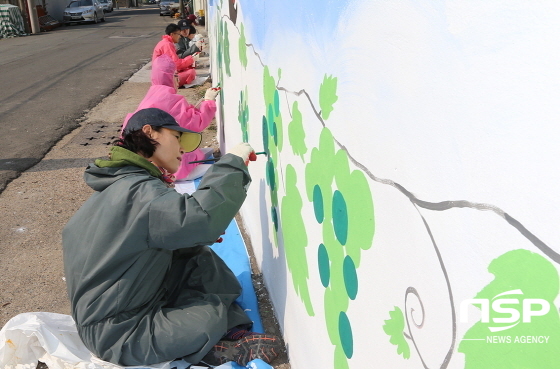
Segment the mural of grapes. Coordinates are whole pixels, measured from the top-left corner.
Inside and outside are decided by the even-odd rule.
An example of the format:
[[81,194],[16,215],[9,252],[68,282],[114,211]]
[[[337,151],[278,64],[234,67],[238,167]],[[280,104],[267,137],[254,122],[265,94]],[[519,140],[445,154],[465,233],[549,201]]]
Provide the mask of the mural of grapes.
[[[358,170],[350,170],[349,160],[346,151],[335,148],[335,141],[329,129],[323,127],[318,146],[308,150],[302,116],[297,100],[291,107],[291,119],[287,128],[290,150],[305,162],[309,159],[305,169],[305,188],[307,199],[312,206],[316,220],[322,228],[322,242],[316,246],[316,265],[307,259],[309,243],[303,217],[305,203],[298,187],[298,175],[293,165],[281,166],[280,157],[284,144],[284,130],[277,82],[281,77],[281,68],[274,77],[268,66],[263,65],[263,93],[265,112],[262,118],[262,137],[264,149],[267,153],[266,176],[271,202],[270,217],[274,226],[274,244],[278,247],[278,232],[281,230],[286,261],[295,290],[310,317],[315,315],[309,291],[309,279],[310,269],[314,264],[318,268],[321,284],[324,288],[324,317],[329,338],[334,346],[334,367],[344,369],[349,367],[348,360],[354,355],[354,340],[352,332],[352,323],[347,313],[350,302],[358,297],[359,289],[357,272],[361,261],[361,251],[371,248],[375,231],[374,208],[370,187],[364,174]],[[226,76],[231,76],[228,25],[227,17],[222,17],[218,25],[218,71],[223,85]],[[328,119],[336,101],[337,78],[325,75],[319,91],[320,119]],[[248,87],[240,92],[237,112],[244,142],[249,139]],[[244,69],[248,65],[247,48],[243,25],[238,23],[239,35],[239,62]],[[279,202],[279,176],[284,173],[285,194]]]
[[[271,218],[273,222],[275,231],[275,245],[278,246],[277,236],[276,232],[279,230],[278,217],[278,191],[277,187],[278,181],[278,173],[277,169],[279,154],[282,150],[283,144],[283,131],[282,118],[280,110],[280,103],[278,90],[276,88],[276,80],[269,72],[269,68],[265,65],[263,73],[263,90],[266,115],[262,118],[262,124],[263,146],[268,155],[266,171],[267,184],[269,185],[271,197]],[[278,70],[278,75],[281,76],[281,70]]]
[[[319,90],[319,104],[309,101],[317,117],[302,116],[304,99],[293,102],[291,109],[291,119],[284,132],[278,85],[282,71],[272,72],[261,61],[263,78],[264,111],[262,118],[262,138],[264,149],[267,153],[266,178],[270,195],[270,215],[274,228],[275,246],[282,239],[287,265],[295,291],[302,302],[308,315],[313,317],[319,310],[316,300],[311,300],[310,291],[317,292],[309,280],[314,264],[318,268],[319,282],[324,288],[324,316],[329,338],[335,348],[333,368],[346,369],[354,353],[354,341],[351,302],[359,297],[359,269],[363,251],[371,247],[375,231],[374,206],[368,181],[362,171],[350,169],[348,153],[340,149],[330,130],[323,127],[318,145],[307,145],[303,119],[308,124],[325,124],[332,114],[336,102],[337,78],[325,75]],[[473,325],[457,348],[465,356],[465,368],[542,368],[555,367],[556,362],[548,362],[560,348],[556,334],[560,327],[560,320],[557,309],[551,308],[551,312],[544,317],[535,317],[534,332],[519,332],[520,335],[546,335],[556,339],[550,345],[500,346],[482,346],[475,340],[484,337],[489,328],[480,322]],[[540,255],[523,250],[514,250],[495,259],[488,269],[496,277],[475,297],[489,299],[508,290],[519,289],[528,297],[543,298],[553,307],[558,298],[558,273],[553,265]],[[243,24],[229,22],[226,6],[223,16],[217,21],[217,72],[223,87],[232,72],[238,72],[257,60],[247,53],[248,46]],[[410,359],[413,337],[405,332],[409,328],[402,307],[395,306],[387,315],[383,329],[398,355]],[[243,138],[246,142],[249,137],[248,91],[250,86],[241,86],[237,112]],[[319,242],[310,243],[304,224],[314,220],[302,218],[310,204],[322,233]],[[229,35],[238,43],[239,65],[230,65]],[[300,174],[301,167],[281,164],[292,160],[291,154],[297,156],[305,164],[305,182]],[[286,133],[291,151],[282,153],[284,133]],[[302,199],[302,181],[305,187],[308,203]],[[239,39],[235,40],[233,27],[238,27]],[[316,254],[316,264],[306,256]],[[252,125],[253,134],[258,126]],[[411,200],[419,200],[410,194]],[[279,193],[285,195],[279,200]]]
[[313,203],[315,218],[323,227],[323,242],[318,246],[317,255],[319,272],[325,291],[324,303],[326,324],[329,337],[335,348],[334,360],[336,368],[348,368],[348,361],[353,355],[353,339],[351,322],[346,314],[350,300],[355,300],[359,291],[357,271],[361,260],[361,251],[371,247],[375,230],[374,209],[370,188],[364,173],[357,170],[351,171],[346,150],[335,150],[335,141],[329,129],[323,128],[320,138],[319,147],[311,149],[311,159],[305,168],[307,198]]

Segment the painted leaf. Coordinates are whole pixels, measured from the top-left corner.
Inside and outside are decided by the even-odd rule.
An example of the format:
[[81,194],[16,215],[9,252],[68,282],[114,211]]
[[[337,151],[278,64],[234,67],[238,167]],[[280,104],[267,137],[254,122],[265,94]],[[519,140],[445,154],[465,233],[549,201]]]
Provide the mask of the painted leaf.
[[[560,318],[554,302],[558,297],[560,282],[558,271],[553,263],[539,254],[523,249],[509,251],[495,259],[490,264],[487,270],[495,276],[474,298],[490,301],[487,311],[488,321],[479,320],[466,332],[458,347],[458,351],[465,354],[465,369],[537,369],[558,367],[558,357],[555,353],[560,352]],[[494,303],[502,300],[502,309],[507,306],[509,312],[494,310]],[[540,301],[534,305],[525,305],[530,300]],[[540,314],[541,309],[548,312]],[[532,315],[530,311],[539,313]],[[473,307],[481,308],[480,304]]]
[[308,245],[307,235],[302,214],[303,203],[302,198],[297,187],[297,175],[293,166],[289,165],[286,168],[286,194],[283,198],[280,212],[283,231],[286,260],[296,292],[304,304],[308,315],[315,316],[308,287],[309,271],[309,265],[306,254],[306,248]]
[[293,153],[300,156],[303,160],[303,156],[307,151],[307,147],[305,143],[305,131],[303,125],[303,121],[302,114],[299,110],[297,101],[293,103],[292,114],[292,120],[288,126],[288,135],[290,144],[292,148]]
[[395,305],[395,309],[389,312],[390,319],[386,320],[384,326],[383,324],[383,329],[386,334],[390,336],[390,343],[397,346],[397,353],[402,356],[406,359],[410,359],[410,348],[404,336],[404,331],[405,323],[404,316],[401,309]]
[[246,38],[244,32],[244,28],[243,24],[241,24],[240,29],[240,35],[238,47],[239,51],[239,57],[240,61],[244,68],[246,68],[248,63],[247,53]]
[[337,85],[337,78],[335,77],[325,75],[322,83],[320,87],[319,96],[319,100],[321,111],[322,118],[326,120],[329,118],[331,111],[332,113],[334,103],[338,100],[338,96],[336,95]]

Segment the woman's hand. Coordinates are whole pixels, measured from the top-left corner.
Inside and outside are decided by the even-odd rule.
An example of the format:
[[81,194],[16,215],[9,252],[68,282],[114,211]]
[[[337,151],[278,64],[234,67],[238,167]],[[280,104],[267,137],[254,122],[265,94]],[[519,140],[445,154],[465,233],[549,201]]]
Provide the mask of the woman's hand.
[[256,159],[256,155],[254,149],[247,143],[241,143],[236,146],[232,148],[229,152],[230,153],[237,156],[241,157],[247,166],[249,163],[249,161],[255,161]]
[[205,95],[204,100],[215,100],[217,96],[221,89],[220,87],[216,87],[207,89]]

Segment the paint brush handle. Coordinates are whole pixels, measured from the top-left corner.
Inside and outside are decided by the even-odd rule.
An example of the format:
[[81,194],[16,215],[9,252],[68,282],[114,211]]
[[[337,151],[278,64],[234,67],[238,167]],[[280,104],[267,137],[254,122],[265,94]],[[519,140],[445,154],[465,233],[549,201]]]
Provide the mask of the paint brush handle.
[[[201,163],[217,161],[221,158],[219,157],[217,158],[210,158],[202,160],[187,162],[190,164],[197,163]],[[265,152],[255,152],[255,155],[267,155],[267,153]]]
[[187,162],[190,164],[197,163],[201,163],[217,161],[221,158],[210,158],[208,159],[207,159],[195,161]]

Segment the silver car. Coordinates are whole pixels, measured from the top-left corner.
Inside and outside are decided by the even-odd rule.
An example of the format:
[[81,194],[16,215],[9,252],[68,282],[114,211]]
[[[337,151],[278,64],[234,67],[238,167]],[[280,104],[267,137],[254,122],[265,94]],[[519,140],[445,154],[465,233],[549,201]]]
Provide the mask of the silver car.
[[160,7],[160,16],[168,15],[172,16],[177,12],[179,11],[179,0],[162,0],[159,5]]
[[99,0],[73,0],[69,4],[64,11],[63,20],[65,24],[92,21],[90,22],[96,23],[99,21],[105,21],[105,17],[102,5],[100,4]]
[[109,13],[113,11],[113,4],[112,0],[99,0],[100,3],[105,13]]

